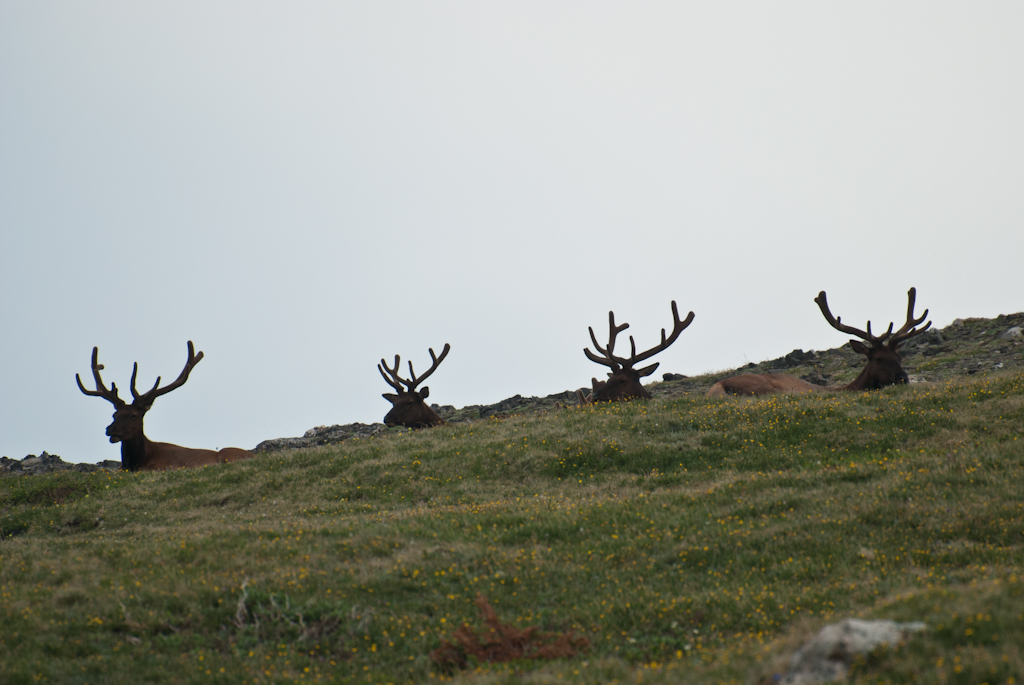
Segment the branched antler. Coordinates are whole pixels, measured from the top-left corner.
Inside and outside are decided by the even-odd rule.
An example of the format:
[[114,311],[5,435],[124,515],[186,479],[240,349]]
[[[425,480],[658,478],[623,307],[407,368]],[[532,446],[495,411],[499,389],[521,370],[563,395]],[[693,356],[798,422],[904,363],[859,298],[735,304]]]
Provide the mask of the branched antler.
[[126,403],[118,397],[118,392],[115,383],[111,383],[111,388],[107,389],[101,377],[100,372],[105,367],[98,363],[98,347],[93,348],[91,367],[96,387],[95,391],[86,390],[78,374],[76,374],[76,381],[81,391],[85,394],[91,396],[99,396],[109,401],[118,409],[125,407]]
[[814,300],[818,305],[823,315],[833,328],[847,334],[854,335],[879,347],[892,334],[892,324],[890,324],[888,331],[880,336],[877,337],[871,334],[871,322],[867,321],[867,332],[841,323],[841,317],[837,318],[832,315],[829,308],[825,291],[820,291],[818,296]]
[[[383,357],[377,367],[383,378],[389,385],[400,393],[406,392],[402,385],[402,380],[398,374],[398,370],[400,365],[400,356],[396,354],[395,359],[394,368],[389,367]],[[387,373],[384,372],[386,368]]]
[[416,377],[411,360],[408,363],[410,380],[406,380],[400,377],[399,373],[400,361],[400,356],[396,354],[394,368],[389,367],[383,357],[378,365],[378,369],[385,381],[400,393],[414,391],[420,383],[430,376],[438,367],[450,351],[450,344],[446,343],[440,357],[436,356],[433,348],[428,348],[432,361],[432,366],[423,375]]
[[908,293],[908,304],[906,321],[902,327],[892,336],[888,343],[890,349],[895,350],[898,345],[904,341],[927,330],[932,325],[930,321],[922,328],[917,331],[916,327],[923,322],[928,315],[928,309],[926,309],[920,317],[915,319],[913,313],[916,301],[916,288],[911,287]]
[[[134,365],[130,388],[134,400],[132,405],[147,410],[156,398],[173,390],[185,383],[192,369],[203,357],[203,351],[195,355],[192,341],[188,341],[188,359],[179,377],[171,384],[162,388],[159,387],[160,377],[157,377],[156,382],[151,390],[141,395],[136,391],[136,383],[138,368],[137,361]],[[92,370],[97,389],[93,391],[87,390],[76,373],[76,380],[81,391],[87,395],[103,397],[112,403],[118,409],[125,407],[127,403],[119,398],[116,384],[112,383],[109,390],[105,387],[99,372],[105,367],[98,363],[98,347],[94,347],[92,358]]]
[[184,384],[187,380],[192,369],[204,356],[203,352],[195,353],[192,341],[187,341],[188,358],[183,369],[175,381],[164,387],[159,387],[161,377],[158,376],[152,389],[141,395],[137,391],[135,386],[138,366],[136,361],[134,365],[131,381],[131,391],[134,398],[133,405],[149,407],[157,397],[168,393]]
[[[617,335],[628,328],[630,324],[626,323],[620,326],[616,326],[613,311],[609,311],[609,340],[606,348],[602,348],[598,342],[592,327],[588,328],[594,347],[604,356],[600,357],[593,353],[587,348],[584,349],[586,355],[590,360],[603,365],[609,366],[614,371],[618,371],[621,367],[622,360],[613,355],[614,348]],[[631,335],[630,339],[633,346],[633,353],[635,353],[635,345]]]
[[614,356],[614,348],[617,335],[629,327],[628,323],[617,326],[614,319],[614,312],[609,311],[609,341],[606,347],[602,348],[597,341],[593,329],[589,328],[590,335],[594,346],[603,356],[597,355],[588,348],[583,349],[586,355],[591,361],[610,367],[613,372],[618,371],[623,368],[631,369],[636,363],[646,360],[670,346],[691,323],[695,315],[691,310],[685,320],[680,320],[676,302],[672,300],[671,305],[673,317],[673,329],[671,334],[667,335],[664,327],[661,332],[661,342],[653,347],[637,355],[634,338],[630,336],[631,353],[629,358]]
[[867,330],[865,331],[841,323],[841,317],[834,317],[830,312],[825,291],[821,291],[814,300],[818,305],[823,315],[833,328],[842,332],[854,335],[870,343],[877,348],[881,348],[887,341],[887,347],[894,351],[903,342],[913,336],[922,333],[931,326],[931,321],[921,329],[915,329],[929,315],[926,309],[920,318],[915,319],[913,313],[916,300],[916,288],[911,287],[908,293],[907,321],[894,335],[893,330],[894,324],[891,322],[886,332],[878,336],[871,334],[871,322],[867,321]]

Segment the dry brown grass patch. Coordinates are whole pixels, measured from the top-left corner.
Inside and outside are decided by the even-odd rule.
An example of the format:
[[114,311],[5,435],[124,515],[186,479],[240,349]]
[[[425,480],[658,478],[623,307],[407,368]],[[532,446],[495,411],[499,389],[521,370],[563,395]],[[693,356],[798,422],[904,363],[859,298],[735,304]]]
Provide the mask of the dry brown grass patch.
[[441,646],[430,653],[430,658],[444,673],[467,667],[470,656],[480,662],[492,663],[525,660],[552,660],[572,657],[589,647],[589,640],[582,635],[578,636],[571,630],[566,633],[544,633],[537,625],[521,630],[510,624],[502,624],[484,594],[479,594],[475,600],[486,628],[479,634],[467,624],[461,625],[453,634],[454,643],[443,640]]

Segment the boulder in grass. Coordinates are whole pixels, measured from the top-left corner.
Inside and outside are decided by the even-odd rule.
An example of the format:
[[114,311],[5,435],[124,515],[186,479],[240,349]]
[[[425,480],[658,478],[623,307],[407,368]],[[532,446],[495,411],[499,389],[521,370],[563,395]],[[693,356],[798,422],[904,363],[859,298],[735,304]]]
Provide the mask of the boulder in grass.
[[864,620],[851,618],[825,627],[793,655],[789,670],[781,679],[782,685],[812,685],[846,680],[850,666],[856,657],[868,653],[881,646],[894,647],[906,640],[909,635],[925,629],[925,623],[900,623],[890,620]]

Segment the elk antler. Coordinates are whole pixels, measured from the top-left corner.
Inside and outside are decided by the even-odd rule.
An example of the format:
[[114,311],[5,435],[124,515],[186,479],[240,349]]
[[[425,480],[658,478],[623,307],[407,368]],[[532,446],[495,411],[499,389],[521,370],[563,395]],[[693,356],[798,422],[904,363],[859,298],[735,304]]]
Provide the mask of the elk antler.
[[841,323],[841,317],[837,318],[832,315],[829,308],[825,291],[821,291],[814,300],[818,305],[823,315],[833,328],[842,332],[856,336],[871,343],[875,347],[881,347],[883,342],[891,335],[893,323],[891,322],[888,330],[880,336],[874,336],[871,332],[871,322],[867,321],[867,332]]
[[[400,393],[414,391],[418,385],[434,372],[450,351],[450,344],[446,343],[440,357],[436,356],[432,348],[428,348],[433,364],[423,375],[416,377],[411,360],[408,363],[411,380],[402,379],[399,374],[400,356],[396,354],[394,368],[389,367],[383,357],[378,365],[378,369],[385,381]],[[406,385],[406,390],[401,386]]]
[[903,327],[893,335],[893,323],[890,324],[886,332],[878,336],[874,336],[871,332],[871,322],[867,321],[867,332],[841,323],[841,317],[833,317],[829,308],[825,291],[821,291],[814,300],[818,305],[823,315],[832,327],[842,332],[857,336],[870,343],[875,347],[880,349],[888,339],[887,345],[892,351],[905,340],[930,328],[931,322],[918,331],[914,328],[927,317],[928,311],[927,309],[919,319],[914,319],[913,312],[916,299],[916,289],[912,287],[908,292],[908,303],[907,320]]
[[[400,356],[396,354],[394,368],[389,368],[383,357],[377,367],[383,378],[389,385],[400,393],[406,392],[401,384],[402,380],[398,374],[398,370],[400,365]],[[388,373],[385,373],[385,368]]]
[[915,319],[913,313],[916,300],[916,288],[911,287],[908,292],[908,303],[906,323],[896,332],[888,342],[888,346],[891,350],[895,351],[898,345],[908,339],[925,331],[930,327],[932,322],[930,321],[921,329],[917,331],[916,326],[923,322],[928,315],[928,309],[925,310],[921,317]]
[[136,391],[136,383],[138,364],[134,364],[130,388],[134,398],[133,406],[137,405],[148,409],[157,397],[168,393],[184,384],[187,380],[192,369],[205,356],[202,351],[195,355],[192,341],[187,341],[188,358],[184,367],[178,378],[168,386],[159,387],[161,377],[158,376],[152,389],[141,395]]
[[613,355],[616,337],[621,332],[629,327],[628,323],[624,324],[620,326],[616,326],[613,311],[609,311],[609,341],[606,348],[602,348],[597,341],[592,327],[588,327],[589,332],[594,346],[604,357],[600,357],[593,353],[587,348],[584,349],[585,354],[590,360],[600,364],[608,366],[614,371],[618,371],[621,367],[621,363],[625,361]]
[[112,383],[110,389],[106,388],[104,383],[101,378],[100,371],[105,367],[98,363],[98,347],[93,348],[91,367],[97,389],[94,391],[87,390],[84,386],[78,374],[76,374],[76,381],[81,391],[85,394],[91,396],[99,396],[109,401],[118,409],[125,407],[126,403],[118,397],[118,392],[115,383]]
[[678,313],[676,302],[672,300],[671,305],[673,317],[673,329],[671,334],[667,336],[664,327],[661,332],[661,343],[637,355],[634,338],[630,335],[631,353],[629,358],[618,357],[613,354],[616,336],[621,332],[629,327],[628,323],[616,327],[614,319],[614,312],[609,311],[609,341],[606,348],[602,348],[598,343],[592,327],[588,329],[595,348],[604,356],[602,358],[585,347],[584,352],[591,361],[610,367],[613,372],[624,368],[631,368],[637,363],[651,357],[670,346],[691,323],[695,315],[691,310],[685,320],[680,320]]

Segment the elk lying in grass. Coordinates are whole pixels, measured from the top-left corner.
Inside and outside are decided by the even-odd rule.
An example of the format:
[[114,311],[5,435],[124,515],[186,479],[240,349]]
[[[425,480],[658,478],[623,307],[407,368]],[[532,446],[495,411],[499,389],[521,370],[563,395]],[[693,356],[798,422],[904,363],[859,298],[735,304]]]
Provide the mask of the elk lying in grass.
[[836,330],[856,336],[870,344],[866,345],[857,340],[849,341],[853,350],[867,357],[867,364],[855,380],[846,385],[830,388],[824,388],[785,374],[746,374],[722,380],[714,384],[707,392],[707,396],[719,396],[727,394],[750,395],[772,394],[777,392],[798,393],[826,390],[849,390],[854,391],[883,388],[890,385],[908,383],[908,376],[901,364],[900,346],[908,339],[925,331],[931,326],[930,320],[922,329],[915,328],[924,321],[928,314],[928,309],[918,318],[913,317],[917,290],[911,287],[908,293],[908,303],[906,323],[894,334],[892,322],[886,332],[878,336],[872,335],[870,320],[865,331],[841,323],[841,318],[833,317],[828,306],[825,291],[821,291],[815,300],[825,318]]
[[188,341],[188,359],[179,377],[169,385],[159,388],[160,376],[151,390],[141,395],[136,391],[137,363],[134,365],[130,389],[134,400],[131,406],[118,397],[118,390],[113,382],[108,390],[101,378],[100,371],[105,367],[98,363],[98,348],[94,347],[92,355],[92,371],[97,390],[92,391],[85,388],[77,373],[76,380],[81,391],[86,395],[102,397],[114,405],[113,422],[105,429],[111,443],[121,442],[122,469],[131,471],[172,469],[217,464],[253,457],[253,453],[237,448],[226,448],[219,451],[187,448],[172,444],[149,441],[143,433],[143,420],[156,398],[172,391],[185,383],[192,369],[203,357],[203,351],[195,356],[193,343]]
[[585,347],[584,352],[591,361],[607,366],[612,370],[608,374],[609,378],[605,381],[592,380],[592,392],[586,397],[578,390],[577,397],[580,404],[609,401],[622,401],[635,398],[650,399],[651,395],[641,384],[640,379],[653,373],[658,368],[659,362],[640,369],[632,368],[638,363],[646,360],[669,347],[690,324],[694,318],[694,312],[690,312],[685,320],[679,320],[676,302],[672,300],[673,328],[672,333],[667,336],[664,328],[661,333],[661,343],[641,353],[637,354],[633,336],[629,337],[631,348],[631,354],[629,358],[614,356],[615,343],[617,335],[629,327],[628,323],[616,326],[613,312],[609,311],[609,340],[607,346],[603,348],[597,341],[592,327],[588,329],[594,346],[601,356]]
[[417,377],[413,369],[412,362],[408,362],[411,380],[402,379],[399,375],[400,355],[395,356],[394,368],[389,368],[383,358],[377,368],[385,381],[395,389],[398,394],[384,393],[383,397],[392,403],[393,407],[384,418],[384,422],[387,426],[430,427],[446,423],[424,401],[429,395],[429,387],[425,386],[417,392],[416,387],[434,372],[450,351],[450,345],[446,343],[440,357],[435,356],[433,349],[429,351],[433,364],[422,376]]

